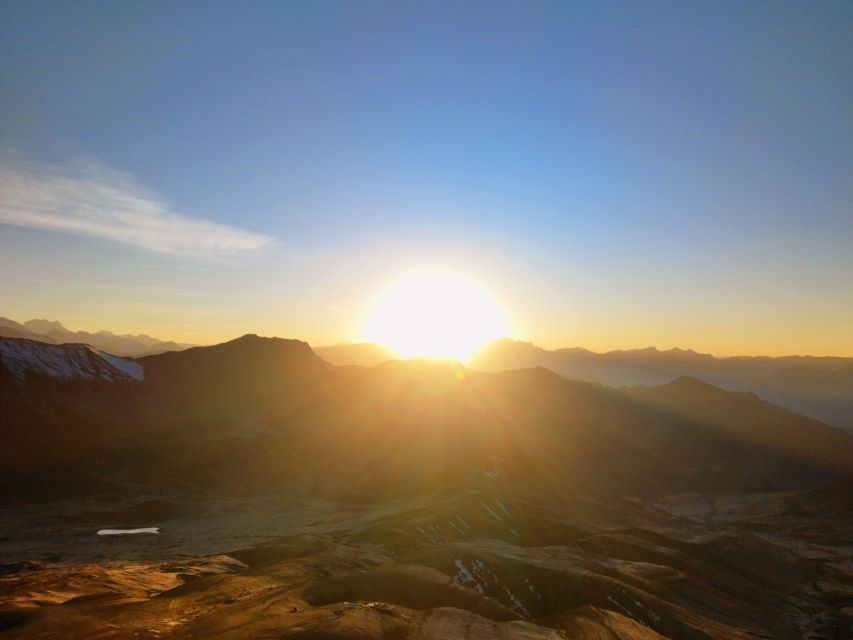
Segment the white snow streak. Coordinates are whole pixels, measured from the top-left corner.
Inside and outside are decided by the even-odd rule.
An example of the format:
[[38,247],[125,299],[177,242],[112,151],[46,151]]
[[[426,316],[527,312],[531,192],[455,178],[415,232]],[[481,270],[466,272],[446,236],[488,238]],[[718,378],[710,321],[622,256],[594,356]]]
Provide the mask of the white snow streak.
[[54,345],[23,339],[0,338],[0,360],[17,379],[24,380],[29,373],[61,380],[88,379],[98,379],[110,382],[126,380],[141,380],[143,376],[142,366],[137,363],[101,352],[87,345],[79,344]]

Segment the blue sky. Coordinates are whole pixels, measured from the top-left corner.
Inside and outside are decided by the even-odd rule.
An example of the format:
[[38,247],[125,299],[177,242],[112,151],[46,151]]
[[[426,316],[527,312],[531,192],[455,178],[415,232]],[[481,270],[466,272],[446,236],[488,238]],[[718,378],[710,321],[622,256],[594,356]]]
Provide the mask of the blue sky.
[[331,342],[356,338],[365,302],[398,271],[427,263],[456,268],[483,282],[508,310],[515,336],[551,346],[630,347],[679,345],[719,353],[853,353],[853,6],[843,2],[501,3],[273,2],[235,3],[89,2],[73,3],[3,2],[0,47],[0,140],[7,206],[0,216],[0,313],[19,320],[46,315],[80,328],[146,332],[199,343],[251,331]]

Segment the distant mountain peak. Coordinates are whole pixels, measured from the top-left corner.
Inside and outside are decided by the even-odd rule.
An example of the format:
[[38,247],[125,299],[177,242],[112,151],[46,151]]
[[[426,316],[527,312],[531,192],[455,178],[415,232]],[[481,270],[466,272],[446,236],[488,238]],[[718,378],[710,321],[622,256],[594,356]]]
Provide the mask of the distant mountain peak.
[[168,341],[163,341],[144,334],[138,335],[119,335],[107,329],[91,333],[86,331],[73,331],[66,328],[61,322],[44,319],[32,319],[22,323],[5,318],[0,318],[0,337],[21,338],[39,341],[50,344],[63,344],[84,343],[120,357],[138,357],[166,351],[182,350],[192,346]]
[[716,388],[711,385],[691,376],[680,376],[670,381],[669,386],[675,387],[708,388]]
[[181,354],[205,354],[209,356],[219,353],[238,354],[242,353],[249,354],[257,354],[270,357],[283,354],[290,356],[317,358],[317,356],[307,342],[296,339],[290,339],[275,337],[265,337],[252,333],[247,333],[237,338],[219,344],[207,346],[198,346],[180,351],[173,351],[167,354],[156,354],[143,358],[147,362],[156,359],[164,355],[168,355],[174,358]]
[[683,393],[702,394],[710,396],[714,396],[755,400],[760,400],[759,396],[752,392],[734,391],[728,391],[698,379],[691,376],[679,376],[667,384],[661,385],[657,388],[670,390]]
[[310,345],[306,342],[301,340],[285,338],[260,336],[254,333],[248,333],[222,344],[267,345],[279,345],[302,346],[310,350]]
[[65,333],[70,332],[58,321],[53,321],[45,319],[30,319],[22,324],[30,331],[37,333],[47,333],[54,331]]

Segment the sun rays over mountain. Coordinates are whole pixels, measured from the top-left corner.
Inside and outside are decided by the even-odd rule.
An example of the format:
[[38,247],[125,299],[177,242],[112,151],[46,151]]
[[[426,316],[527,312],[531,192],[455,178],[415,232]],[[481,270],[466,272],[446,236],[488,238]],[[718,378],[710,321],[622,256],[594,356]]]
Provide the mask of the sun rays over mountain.
[[0,30],[0,640],[850,640],[853,636],[853,75],[852,1],[696,2],[608,0],[356,0],[215,2],[2,0]]

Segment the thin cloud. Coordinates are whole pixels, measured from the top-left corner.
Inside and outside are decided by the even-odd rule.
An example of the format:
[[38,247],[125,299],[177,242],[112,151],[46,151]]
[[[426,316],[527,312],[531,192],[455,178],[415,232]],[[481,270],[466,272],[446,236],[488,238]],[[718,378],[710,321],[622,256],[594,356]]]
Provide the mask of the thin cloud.
[[161,253],[202,257],[228,256],[256,250],[273,242],[268,236],[184,215],[176,210],[166,201],[142,187],[127,174],[90,161],[83,161],[66,168],[20,163],[0,163],[0,223],[25,227],[45,229],[107,239]]

